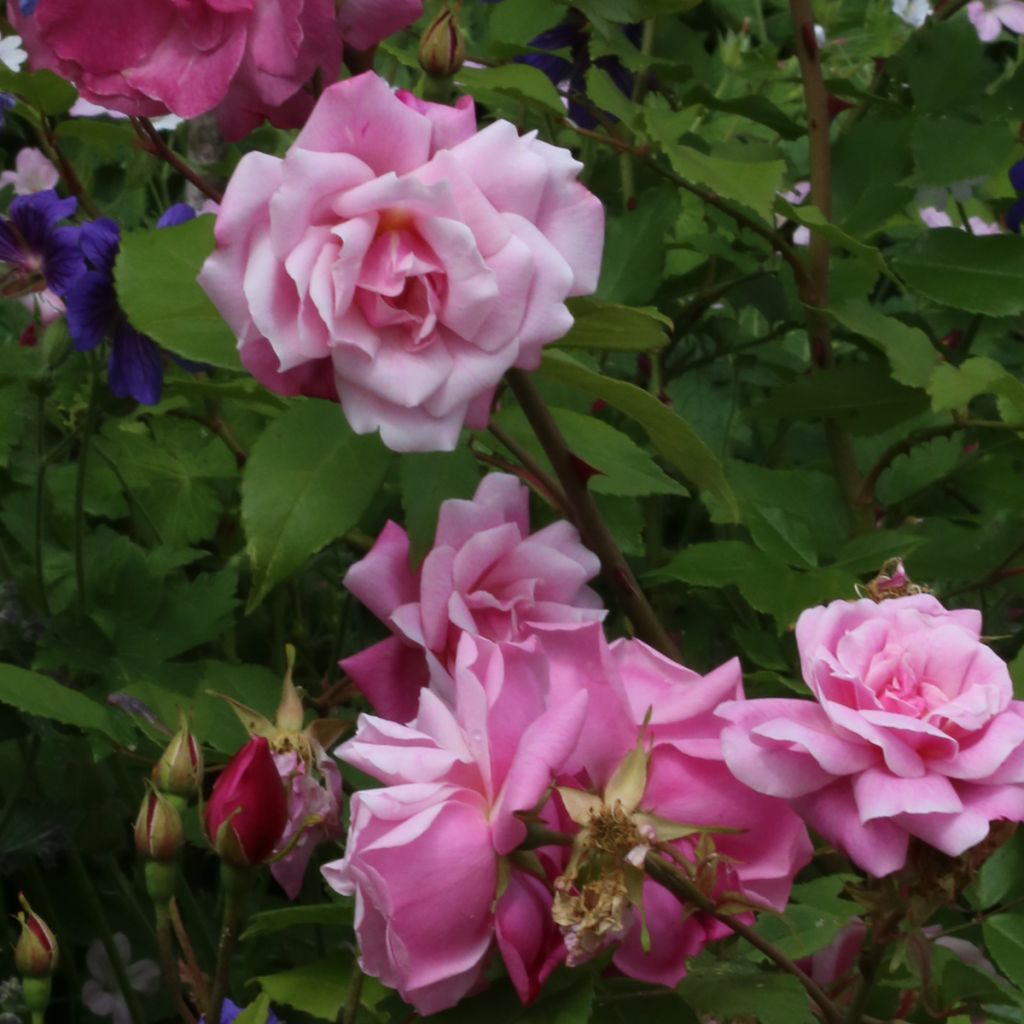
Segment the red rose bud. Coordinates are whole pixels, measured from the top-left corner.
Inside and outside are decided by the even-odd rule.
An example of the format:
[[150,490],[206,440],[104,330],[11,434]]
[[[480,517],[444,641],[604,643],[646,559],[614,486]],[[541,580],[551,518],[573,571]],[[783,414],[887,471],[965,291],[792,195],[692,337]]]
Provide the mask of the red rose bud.
[[205,825],[207,834],[216,851],[224,861],[239,866],[263,863],[269,858],[284,832],[288,819],[286,795],[266,738],[254,737],[233,756],[217,780],[205,809]]
[[173,795],[187,800],[199,792],[201,786],[204,764],[201,749],[191,733],[185,715],[179,717],[180,726],[178,732],[174,735],[152,772],[152,780],[156,789],[165,794]]
[[175,860],[184,844],[184,833],[180,814],[169,798],[154,790],[149,790],[144,797],[135,825],[134,834],[136,850],[144,858],[164,862]]
[[58,947],[55,937],[47,925],[31,908],[23,894],[19,894],[19,900],[23,909],[16,917],[21,925],[21,933],[15,947],[14,954],[17,972],[24,978],[38,978],[49,977],[56,969],[58,961]]
[[445,8],[426,29],[421,39],[418,52],[420,65],[427,75],[437,78],[448,78],[455,74],[462,66],[465,58],[465,49],[462,35],[455,13]]

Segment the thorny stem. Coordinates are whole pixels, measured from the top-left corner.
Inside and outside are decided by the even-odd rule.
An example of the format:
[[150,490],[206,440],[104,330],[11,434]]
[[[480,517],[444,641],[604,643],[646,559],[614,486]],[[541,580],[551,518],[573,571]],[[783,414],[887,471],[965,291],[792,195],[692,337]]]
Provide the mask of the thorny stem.
[[[789,0],[796,47],[807,111],[811,190],[808,203],[817,207],[827,221],[831,219],[831,150],[828,102],[814,30],[814,19],[811,0]],[[804,307],[813,363],[824,370],[834,364],[829,317],[825,311],[829,298],[830,242],[823,232],[811,230],[808,274],[797,277],[797,287]],[[857,534],[870,527],[870,512],[857,504],[862,485],[850,435],[832,418],[825,420],[826,438],[836,477],[849,514],[851,529]]]
[[492,420],[488,427],[488,431],[510,452],[517,458],[524,468],[530,472],[545,491],[545,497],[552,501],[560,510],[564,511],[568,509],[568,504],[564,495],[558,485],[528,451]]
[[175,898],[169,904],[170,920],[179,945],[184,955],[193,983],[195,1001],[201,1006],[207,1005],[209,994],[206,988],[205,980],[179,910]]
[[36,127],[37,138],[44,153],[57,168],[68,190],[77,200],[82,210],[92,218],[97,218],[103,215],[86,191],[73,166],[60,150],[49,120],[45,115],[41,115],[40,122]]
[[522,371],[510,370],[507,375],[510,386],[555,471],[584,542],[599,558],[605,575],[617,594],[639,637],[670,658],[679,661],[679,653],[638,584],[634,575],[603,519],[594,499],[573,462],[571,453],[555,421],[532,379]]
[[223,198],[223,193],[182,159],[169,147],[147,117],[132,117],[131,121],[142,143],[142,148],[165,162],[192,184],[203,194],[219,204]]

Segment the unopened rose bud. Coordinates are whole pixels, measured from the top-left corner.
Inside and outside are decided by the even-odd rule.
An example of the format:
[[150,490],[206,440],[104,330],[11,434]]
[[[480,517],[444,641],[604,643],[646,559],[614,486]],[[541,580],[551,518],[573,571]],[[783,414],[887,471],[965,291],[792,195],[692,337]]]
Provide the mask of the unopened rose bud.
[[166,862],[176,859],[184,843],[184,833],[180,814],[169,798],[154,790],[149,790],[144,797],[135,825],[134,835],[136,849],[140,856],[150,860]]
[[268,859],[282,836],[288,821],[287,798],[266,737],[254,737],[234,755],[218,778],[205,809],[205,828],[210,841],[221,858],[229,864],[240,866],[262,863]]
[[462,66],[465,59],[465,48],[461,30],[455,12],[445,9],[434,19],[424,32],[419,45],[419,62],[426,75],[437,78],[448,78],[454,75]]
[[176,796],[186,801],[199,793],[203,772],[203,758],[201,748],[190,731],[187,720],[183,714],[179,717],[179,729],[174,735],[152,772],[152,781],[157,790],[164,794]]
[[31,908],[23,894],[19,894],[19,900],[23,909],[17,916],[22,929],[14,952],[16,969],[23,978],[48,978],[55,972],[58,961],[58,945],[52,932],[46,924]]

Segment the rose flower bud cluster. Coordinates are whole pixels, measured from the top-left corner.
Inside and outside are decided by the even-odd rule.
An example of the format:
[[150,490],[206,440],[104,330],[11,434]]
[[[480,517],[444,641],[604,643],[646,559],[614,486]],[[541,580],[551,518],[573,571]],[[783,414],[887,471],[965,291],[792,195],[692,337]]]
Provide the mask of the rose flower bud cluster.
[[242,138],[266,117],[278,128],[300,127],[314,104],[313,94],[305,86],[316,74],[329,82],[338,77],[343,41],[363,50],[416,20],[422,12],[422,0],[346,0],[339,14],[335,0],[291,0],[269,3],[258,0],[145,0],[49,0],[29,7],[18,0],[8,0],[7,17],[23,40],[33,67],[51,70],[74,83],[85,100],[129,115],[145,117],[173,113],[187,119],[214,110],[224,136],[231,140]]
[[544,345],[562,338],[573,322],[564,301],[595,290],[601,261],[604,221],[602,203],[576,180],[582,165],[565,151],[499,120],[478,131],[472,102],[465,96],[453,107],[421,101],[369,72],[327,87],[284,159],[258,152],[245,154],[229,181],[215,227],[216,247],[198,278],[237,337],[242,364],[268,388],[285,395],[306,395],[338,401],[357,434],[379,430],[384,443],[397,451],[451,450],[463,425],[485,427],[496,386],[508,368],[536,369]]

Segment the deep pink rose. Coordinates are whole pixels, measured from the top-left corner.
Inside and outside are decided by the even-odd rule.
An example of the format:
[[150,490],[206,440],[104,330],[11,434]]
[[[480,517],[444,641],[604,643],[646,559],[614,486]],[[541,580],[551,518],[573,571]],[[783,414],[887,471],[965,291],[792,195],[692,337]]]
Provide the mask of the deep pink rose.
[[313,107],[313,95],[304,87],[318,69],[328,82],[337,76],[341,53],[341,37],[336,20],[334,0],[276,0],[272,3],[239,0],[44,0],[32,15],[20,15],[17,0],[8,0],[8,16],[23,38],[33,66],[47,68],[74,82],[86,99],[129,115],[152,116],[171,112],[187,118],[215,109],[225,136],[238,139],[267,116],[280,127],[298,127]]
[[[724,763],[720,739],[722,723],[714,711],[722,702],[743,696],[739,663],[735,658],[703,677],[635,640],[620,640],[608,647],[598,624],[569,631],[544,630],[537,639],[550,660],[552,700],[565,702],[581,691],[589,693],[587,726],[568,766],[576,775],[560,782],[597,793],[604,791],[619,764],[643,736],[650,751],[646,782],[637,810],[667,821],[709,829],[735,829],[739,832],[711,834],[717,859],[704,865],[702,877],[714,879],[709,895],[739,894],[751,904],[780,911],[786,906],[795,873],[810,860],[812,849],[804,826],[783,800],[768,798],[736,781]],[[624,931],[612,961],[624,975],[674,987],[686,973],[686,962],[709,942],[732,933],[706,913],[684,913],[676,897],[649,879],[643,886],[644,914],[650,937],[650,952],[643,951],[640,920],[635,914]],[[695,837],[673,840],[672,845],[690,862],[699,860]]]
[[558,959],[557,936],[539,886],[517,866],[505,863],[507,885],[495,909],[502,873],[498,862],[522,842],[526,828],[513,812],[534,807],[577,742],[586,709],[586,696],[549,704],[544,657],[524,647],[501,647],[464,635],[452,677],[442,673],[419,694],[419,715],[408,725],[363,715],[355,736],[337,749],[341,759],[381,781],[383,787],[359,792],[351,800],[351,825],[343,859],[323,867],[326,879],[339,893],[356,896],[356,925],[362,969],[394,989],[423,1015],[452,1006],[481,982],[490,955],[497,944],[523,1000],[530,999]]
[[1012,685],[1005,662],[979,640],[980,612],[947,610],[930,594],[884,600],[839,601],[803,612],[796,626],[803,676],[818,702],[786,699],[757,700],[727,705],[718,712],[731,723],[722,733],[727,764],[739,779],[759,791],[788,799],[807,823],[869,873],[879,877],[903,867],[911,835],[955,857],[986,837],[992,819],[1024,820],[1024,702],[1012,700]]
[[367,73],[326,88],[298,138],[282,159],[256,152],[244,156],[229,183],[216,225],[217,247],[204,266],[200,281],[238,338],[242,363],[272,391],[336,399],[357,434],[379,430],[386,445],[400,451],[452,449],[463,425],[485,427],[496,384],[509,367],[536,368],[543,345],[561,338],[573,322],[564,300],[595,290],[601,257],[604,215],[600,202],[576,180],[581,166],[566,150],[551,146],[501,120],[477,132],[472,104],[466,97],[450,108],[392,91],[378,75]]
[[310,857],[320,842],[338,838],[341,834],[342,782],[339,769],[334,759],[315,743],[313,751],[315,771],[294,751],[274,754],[273,759],[287,795],[288,822],[274,852],[283,851],[299,836],[285,856],[271,863],[272,874],[291,900],[298,898]]
[[461,634],[468,633],[497,641],[519,642],[529,636],[537,623],[564,625],[603,619],[600,597],[585,585],[599,572],[599,560],[581,544],[575,527],[562,520],[531,534],[529,528],[529,491],[511,474],[489,474],[481,481],[472,501],[450,499],[441,504],[434,544],[418,570],[409,566],[409,540],[403,528],[389,522],[368,554],[350,569],[344,580],[346,587],[394,632],[394,636],[342,661],[341,665],[382,716],[405,722],[415,713],[419,688],[428,681],[427,651],[451,667]]

